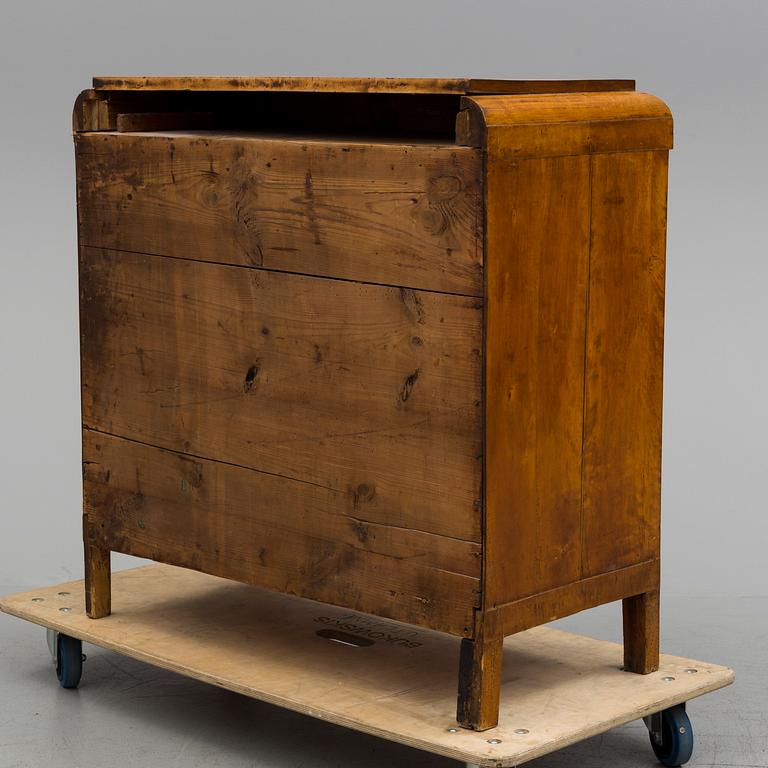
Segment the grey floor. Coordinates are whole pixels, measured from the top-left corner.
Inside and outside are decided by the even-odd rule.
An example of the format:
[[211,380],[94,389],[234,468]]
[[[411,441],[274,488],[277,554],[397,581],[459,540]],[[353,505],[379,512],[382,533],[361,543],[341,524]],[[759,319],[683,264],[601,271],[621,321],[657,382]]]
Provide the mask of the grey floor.
[[[0,613],[0,768],[173,768],[237,768],[269,766],[276,768],[417,767],[455,768],[458,763],[305,717],[197,682],[88,645],[88,656],[82,684],[77,691],[64,691],[57,685],[42,629]],[[737,670],[737,684],[689,703],[688,709],[696,735],[696,749],[690,766],[739,766],[743,768],[768,768],[768,598],[694,599],[667,598],[663,604],[663,651],[728,665]],[[553,768],[561,766],[628,768],[655,765],[643,724],[635,722],[528,764],[533,768]],[[614,604],[559,622],[560,627],[618,641],[620,611]],[[0,587],[2,593],[22,590]]]

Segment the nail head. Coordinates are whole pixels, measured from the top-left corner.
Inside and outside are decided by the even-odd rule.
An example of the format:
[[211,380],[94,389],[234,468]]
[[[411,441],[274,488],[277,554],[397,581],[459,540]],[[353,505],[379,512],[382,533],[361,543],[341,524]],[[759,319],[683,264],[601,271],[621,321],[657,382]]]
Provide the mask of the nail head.
[[515,729],[514,733],[518,735],[525,735],[529,733],[529,730],[524,728],[518,728],[520,729]]
[[501,740],[496,738],[492,738],[487,740],[487,743],[494,745],[501,744],[502,742]]

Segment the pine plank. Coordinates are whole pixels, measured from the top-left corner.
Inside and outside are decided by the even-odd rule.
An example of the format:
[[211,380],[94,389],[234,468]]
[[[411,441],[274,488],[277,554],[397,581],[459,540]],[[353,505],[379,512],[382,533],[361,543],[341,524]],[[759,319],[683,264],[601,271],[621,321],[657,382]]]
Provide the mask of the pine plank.
[[474,542],[480,542],[482,306],[477,299],[169,258],[85,248],[81,248],[81,310],[83,418],[84,426],[161,447],[312,483],[342,495],[353,514],[363,521],[412,528]]
[[354,516],[353,504],[347,495],[306,483],[160,449],[85,430],[84,435],[84,509],[101,547],[191,568],[251,584],[460,635],[472,632],[473,610],[479,600],[480,557],[477,544],[400,527],[366,522]]
[[80,244],[278,270],[478,296],[482,296],[481,158],[479,151],[466,147],[354,142],[226,136],[133,134],[105,132],[76,134]]

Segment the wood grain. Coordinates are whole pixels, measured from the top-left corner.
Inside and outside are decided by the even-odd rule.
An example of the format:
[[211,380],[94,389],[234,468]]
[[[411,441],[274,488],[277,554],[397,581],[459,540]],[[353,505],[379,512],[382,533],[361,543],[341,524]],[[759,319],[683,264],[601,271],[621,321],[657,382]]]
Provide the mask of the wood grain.
[[642,674],[648,674],[659,669],[659,618],[660,605],[658,589],[623,599],[624,667],[626,671]]
[[269,472],[333,490],[345,498],[348,511],[362,521],[407,527],[470,541],[480,542],[482,307],[475,299],[136,254],[81,248],[81,313],[83,412],[84,426],[173,450]]
[[118,113],[115,122],[115,129],[119,132],[140,132],[200,129],[207,129],[212,127],[214,123],[214,114],[209,112],[132,112],[128,113]]
[[183,135],[121,134],[102,132],[76,135],[81,244],[210,261],[478,296],[482,296],[482,257],[480,193],[480,152],[456,146],[380,144]]
[[659,590],[659,560],[653,560],[580,580],[503,605],[498,608],[500,626],[505,636],[547,623],[599,605],[616,601],[641,592]]
[[612,93],[596,93],[465,97],[461,103],[463,112],[457,126],[457,143],[469,146],[485,146],[489,154],[498,160],[636,150],[670,149],[672,145],[672,117],[664,102],[652,95],[632,92]]
[[98,525],[85,513],[83,519],[85,590],[85,608],[89,617],[94,619],[106,617],[111,613],[111,556],[109,547],[105,545],[98,533]]
[[583,576],[589,576],[657,557],[659,549],[665,249],[667,154],[663,152],[598,155],[592,158],[592,222],[586,372],[583,488]]
[[459,673],[459,682],[456,719],[462,727],[477,731],[484,731],[496,727],[499,721],[500,693],[503,659],[503,636],[498,621],[498,612],[479,614],[475,623],[475,636],[471,639],[463,638],[460,650]]
[[[659,672],[642,678],[621,671],[622,645],[542,627],[505,639],[499,727],[492,732],[452,731],[456,706],[456,671],[460,640],[444,634],[414,628],[168,566],[150,566],[114,574],[114,615],[92,622],[84,615],[82,581],[52,586],[0,599],[1,610],[153,665],[329,722],[465,762],[492,767],[515,766],[734,682],[734,671],[722,666],[663,654]],[[347,646],[318,637],[317,628],[342,626],[355,635],[376,641],[367,647]],[[64,605],[72,609],[66,613],[57,610]]]
[[510,163],[490,155],[488,161],[486,356],[484,605],[486,609],[579,579],[581,541],[581,456],[585,330],[589,236],[589,157],[554,158]]
[[72,119],[72,129],[74,134],[84,131],[96,131],[114,128],[115,122],[110,122],[105,99],[99,97],[93,89],[85,89],[78,95],[73,106]]
[[363,78],[303,77],[217,77],[213,76],[191,77],[105,77],[93,77],[93,88],[100,90],[182,90],[269,91],[318,92],[398,93],[458,94],[469,93],[514,93],[576,91],[633,90],[635,81],[626,79],[552,80],[519,80],[452,78]]
[[225,464],[190,457],[85,430],[84,437],[84,495],[86,512],[102,547],[188,567],[224,577],[460,635],[471,633],[474,608],[479,602],[479,545],[404,528],[370,523],[354,517],[348,496],[320,487]]

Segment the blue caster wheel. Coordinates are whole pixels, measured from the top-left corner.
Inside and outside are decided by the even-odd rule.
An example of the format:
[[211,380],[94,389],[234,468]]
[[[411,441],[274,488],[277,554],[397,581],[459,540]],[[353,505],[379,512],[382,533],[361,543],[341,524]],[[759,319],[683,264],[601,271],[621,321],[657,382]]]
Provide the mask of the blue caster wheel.
[[57,676],[61,686],[66,689],[76,689],[81,679],[84,656],[82,652],[82,642],[78,639],[57,632],[55,639],[56,651],[55,659]]
[[649,726],[650,736],[652,748],[657,758],[662,765],[676,768],[685,764],[692,757],[694,738],[692,727],[683,703],[665,710],[653,717],[654,727]]

